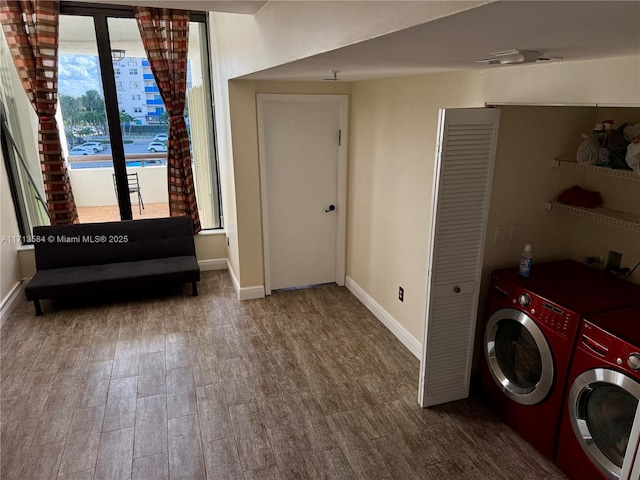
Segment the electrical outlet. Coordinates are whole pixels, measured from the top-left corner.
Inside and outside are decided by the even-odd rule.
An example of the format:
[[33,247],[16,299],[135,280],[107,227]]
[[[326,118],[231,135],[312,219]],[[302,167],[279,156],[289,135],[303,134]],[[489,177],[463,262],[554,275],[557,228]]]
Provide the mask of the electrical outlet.
[[404,300],[404,291],[403,287],[400,286],[399,288],[399,292],[398,297],[401,302],[405,301]]
[[606,264],[605,269],[606,270],[618,269],[621,265],[622,254],[612,250],[609,250],[607,256]]
[[506,234],[506,226],[502,225],[497,225],[496,228],[494,240],[494,244],[501,244],[505,242]]

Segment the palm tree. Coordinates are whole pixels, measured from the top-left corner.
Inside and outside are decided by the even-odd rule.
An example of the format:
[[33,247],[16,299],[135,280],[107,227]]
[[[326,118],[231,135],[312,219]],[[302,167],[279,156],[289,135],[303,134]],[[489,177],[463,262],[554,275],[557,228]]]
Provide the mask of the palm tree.
[[125,111],[124,110],[119,113],[119,115],[120,123],[122,127],[123,131],[125,131],[126,125],[129,125],[129,131],[128,133],[130,136],[131,132],[131,128],[136,119]]
[[97,90],[88,90],[80,98],[82,106],[85,110],[83,118],[88,124],[95,126],[100,126],[104,132],[106,125],[106,113],[104,99],[102,98]]
[[62,114],[64,127],[70,136],[72,146],[75,146],[75,128],[81,120],[82,106],[79,97],[74,97],[60,93],[59,98],[60,106]]

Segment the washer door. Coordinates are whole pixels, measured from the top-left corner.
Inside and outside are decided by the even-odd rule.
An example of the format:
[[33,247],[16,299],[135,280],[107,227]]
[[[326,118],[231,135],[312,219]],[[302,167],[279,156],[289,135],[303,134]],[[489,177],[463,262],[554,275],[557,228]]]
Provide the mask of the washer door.
[[492,375],[497,384],[502,387],[504,393],[511,399],[520,404],[527,405],[534,405],[544,400],[550,392],[553,385],[554,375],[554,363],[550,347],[543,333],[533,320],[523,312],[510,308],[505,308],[497,311],[490,317],[485,330],[485,357]]
[[569,410],[572,427],[581,446],[597,468],[609,479],[619,480],[626,450],[640,398],[640,384],[622,373],[604,368],[597,368],[585,372],[576,378],[569,392]]

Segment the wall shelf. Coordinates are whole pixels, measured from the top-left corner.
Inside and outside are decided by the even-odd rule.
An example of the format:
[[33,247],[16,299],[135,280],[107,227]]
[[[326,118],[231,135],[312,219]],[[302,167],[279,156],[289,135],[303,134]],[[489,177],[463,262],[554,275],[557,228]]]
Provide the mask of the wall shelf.
[[555,202],[547,202],[545,206],[547,210],[557,211],[609,225],[635,232],[640,232],[640,216],[628,213],[599,207],[592,209],[581,207],[573,206]]
[[553,159],[553,167],[563,169],[584,172],[630,180],[640,181],[640,175],[631,170],[622,170],[596,166],[592,165],[581,164],[571,160],[559,159]]

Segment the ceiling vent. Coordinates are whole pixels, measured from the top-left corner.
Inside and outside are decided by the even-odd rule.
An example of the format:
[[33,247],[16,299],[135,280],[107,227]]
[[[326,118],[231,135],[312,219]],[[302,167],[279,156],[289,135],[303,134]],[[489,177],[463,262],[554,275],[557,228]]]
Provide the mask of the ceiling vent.
[[506,51],[496,52],[490,54],[490,58],[476,60],[480,63],[495,64],[515,64],[534,63],[540,61],[549,61],[550,57],[543,57],[543,52],[528,50],[510,50]]

